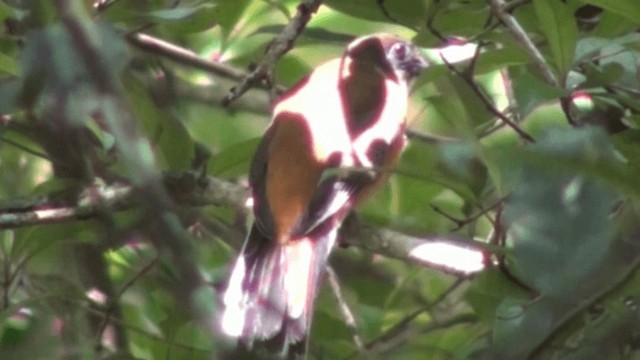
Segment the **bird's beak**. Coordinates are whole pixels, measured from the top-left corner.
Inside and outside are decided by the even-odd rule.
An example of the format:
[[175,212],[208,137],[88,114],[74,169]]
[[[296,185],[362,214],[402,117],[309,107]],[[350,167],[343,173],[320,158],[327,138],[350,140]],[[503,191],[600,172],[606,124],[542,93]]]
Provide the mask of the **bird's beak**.
[[421,72],[423,70],[429,66],[429,64],[425,58],[421,54],[417,54],[412,58],[405,64],[405,68],[407,72],[410,76],[414,77],[418,76]]

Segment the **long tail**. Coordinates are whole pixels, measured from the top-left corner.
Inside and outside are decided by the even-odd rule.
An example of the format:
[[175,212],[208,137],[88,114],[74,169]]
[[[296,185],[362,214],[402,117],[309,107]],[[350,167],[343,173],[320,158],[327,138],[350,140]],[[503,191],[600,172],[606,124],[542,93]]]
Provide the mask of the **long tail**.
[[264,344],[272,351],[288,352],[291,346],[304,347],[304,341],[310,324],[319,277],[323,273],[329,253],[337,235],[336,226],[320,226],[305,237],[291,241],[286,245],[281,245],[274,241],[263,236],[255,225],[251,229],[240,255],[237,260],[223,299],[225,307],[222,319],[222,330],[230,336],[237,337],[250,348],[257,342]]

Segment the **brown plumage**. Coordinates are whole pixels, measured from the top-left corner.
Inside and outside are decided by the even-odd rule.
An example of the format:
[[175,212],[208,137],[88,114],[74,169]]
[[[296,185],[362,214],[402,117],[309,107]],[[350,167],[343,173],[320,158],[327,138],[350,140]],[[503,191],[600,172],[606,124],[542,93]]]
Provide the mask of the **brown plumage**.
[[273,120],[255,154],[249,178],[254,200],[255,221],[232,273],[224,298],[225,308],[222,320],[223,330],[251,347],[254,342],[265,342],[285,353],[290,346],[300,346],[309,327],[318,280],[324,269],[328,255],[335,241],[339,225],[350,210],[374,191],[387,176],[375,171],[334,171],[330,169],[361,167],[365,168],[390,167],[397,160],[404,145],[404,131],[408,93],[408,83],[426,64],[411,44],[389,34],[377,34],[357,39],[350,43],[342,57],[322,64],[280,99],[274,109]]

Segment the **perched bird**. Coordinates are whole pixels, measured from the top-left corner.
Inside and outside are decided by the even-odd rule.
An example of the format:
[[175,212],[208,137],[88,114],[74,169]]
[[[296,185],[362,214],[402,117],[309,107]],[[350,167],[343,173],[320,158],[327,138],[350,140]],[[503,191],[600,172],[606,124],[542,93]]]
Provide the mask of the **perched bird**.
[[233,269],[223,300],[225,308],[221,319],[223,332],[238,338],[249,348],[256,342],[276,344],[283,353],[291,346],[300,346],[310,325],[316,291],[339,227],[348,212],[370,194],[384,180],[385,175],[376,169],[389,167],[398,159],[405,142],[404,134],[408,97],[408,83],[427,65],[416,48],[406,41],[389,34],[376,34],[355,39],[350,43],[341,57],[322,64],[281,97],[273,109],[273,118],[253,158],[249,176],[254,202],[255,221]]

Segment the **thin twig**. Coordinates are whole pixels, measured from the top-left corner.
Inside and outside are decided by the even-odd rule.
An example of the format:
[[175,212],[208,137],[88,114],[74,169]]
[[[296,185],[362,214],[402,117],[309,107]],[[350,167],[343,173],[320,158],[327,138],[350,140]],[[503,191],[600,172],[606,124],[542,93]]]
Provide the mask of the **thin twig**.
[[178,63],[186,65],[229,79],[236,81],[240,81],[247,76],[246,72],[228,65],[204,59],[192,51],[168,42],[143,33],[135,33],[127,36],[126,38],[130,44],[142,50],[166,57]]
[[[112,211],[123,211],[139,205],[139,200],[133,186],[116,184],[84,192],[88,193],[103,192],[97,197],[92,197],[93,201],[83,200],[78,203],[71,203],[57,200],[50,203],[37,201],[39,210],[32,207],[12,207],[0,213],[0,228],[4,229],[52,223],[60,223],[95,218],[106,208]],[[438,265],[424,262],[411,255],[411,251],[422,245],[437,242],[446,242],[451,245],[479,252],[487,256],[496,250],[474,240],[452,235],[444,235],[415,237],[389,230],[362,224],[356,221],[351,221],[351,225],[343,226],[341,230],[346,244],[389,257],[405,260],[425,267],[459,276],[467,276],[468,273]],[[209,177],[204,187],[187,185],[195,183],[193,178],[187,175],[179,176],[172,174],[169,181],[165,179],[166,189],[176,204],[193,207],[204,206],[228,206],[242,213],[251,211],[245,205],[249,192],[245,186],[215,178]]]
[[329,284],[338,303],[340,311],[344,319],[347,326],[350,330],[355,344],[361,354],[366,355],[365,345],[360,335],[355,318],[342,292],[341,286],[340,286],[337,275],[331,266],[327,266],[327,276]]
[[540,51],[513,15],[510,14],[511,9],[507,3],[503,0],[488,0],[489,3],[493,12],[502,22],[511,33],[516,40],[533,59],[534,63],[541,73],[545,81],[550,85],[555,87],[559,87],[559,82],[553,71]]
[[384,1],[386,0],[376,0],[377,5],[378,7],[382,12],[385,17],[392,22],[397,24],[401,24],[400,23],[394,16],[392,16],[386,8],[384,4]]
[[[534,65],[538,68],[545,82],[549,85],[555,87],[563,86],[558,78],[538,48],[533,42],[513,15],[509,12],[513,10],[504,0],[488,0],[489,3],[494,13],[511,33],[515,39],[528,54],[532,57]],[[576,121],[571,111],[571,100],[569,96],[564,96],[560,98],[560,104],[567,120],[571,125],[575,125]]]
[[508,68],[501,68],[499,71],[499,75],[501,79],[502,85],[504,90],[504,94],[507,100],[507,107],[508,111],[512,116],[514,123],[520,123],[521,119],[521,114],[518,110],[518,104],[514,89],[513,84]]
[[47,160],[51,161],[51,159],[44,153],[31,149],[28,147],[6,138],[7,137],[0,136],[0,141],[8,144],[18,149],[35,156]]
[[473,57],[468,68],[464,72],[460,71],[454,66],[441,54],[441,58],[444,63],[449,69],[451,71],[465,81],[465,82],[484,104],[487,110],[516,132],[521,138],[530,143],[534,143],[535,139],[524,130],[495,107],[492,100],[473,79],[473,74],[475,63],[478,57],[481,46],[476,46],[476,52]]
[[311,17],[318,9],[323,0],[303,0],[298,6],[296,14],[282,31],[272,42],[269,46],[266,53],[251,73],[243,78],[240,84],[230,89],[229,93],[222,101],[222,106],[227,106],[245,93],[251,87],[264,81],[271,84],[272,80],[273,71],[278,60],[292,48],[295,41],[304,29]]
[[114,294],[113,298],[109,300],[109,305],[107,306],[103,315],[103,319],[98,331],[97,336],[98,341],[101,341],[103,335],[109,324],[109,323],[113,322],[112,316],[113,312],[117,309],[118,302],[124,293],[128,289],[143,276],[149,272],[153,267],[157,265],[159,258],[158,254],[156,256],[130,279],[124,284],[117,294]]
[[428,134],[422,133],[417,131],[409,129],[405,131],[406,136],[411,140],[421,141],[421,142],[437,144],[448,143],[454,143],[460,141],[457,139],[438,135]]
[[[128,331],[136,333],[150,340],[169,345],[178,348],[186,350],[192,353],[207,354],[211,352],[205,349],[199,348],[155,334],[148,331],[140,327],[128,323],[121,319],[113,318],[111,321],[116,325],[126,329]],[[87,306],[87,301],[83,301],[79,302],[77,298],[63,297],[66,302],[73,303],[84,309],[87,313],[96,314],[102,316],[104,315],[103,311],[92,306]]]
[[[395,333],[390,337],[381,337],[369,342],[366,346],[370,354],[379,355],[390,351],[409,341],[417,335],[421,335],[440,330],[444,330],[451,327],[464,324],[474,323],[478,321],[476,314],[464,313],[442,321],[432,321],[423,327],[411,326],[403,326]],[[354,353],[346,357],[345,360],[352,359],[359,355]]]
[[49,204],[38,201],[36,208],[17,209],[0,212],[0,228],[7,229],[42,224],[48,224],[65,222],[75,220],[81,220],[97,216],[105,206],[113,206],[118,209],[121,206],[120,201],[129,199],[132,194],[133,190],[130,186],[126,186],[119,184],[113,185],[115,186],[102,188],[96,187],[92,195],[99,194],[99,196],[87,196],[79,200],[77,204],[56,204],[54,201]]
[[[463,219],[459,219],[455,217],[448,214],[438,207],[432,204],[431,207],[435,212],[443,216],[457,225],[452,231],[456,231],[483,216],[487,215],[487,213],[495,209],[504,203],[506,198],[502,198],[491,205],[487,207],[482,207],[478,205],[480,211],[475,214]],[[488,217],[491,222],[495,224],[494,220]]]
[[426,27],[434,37],[435,37],[441,41],[444,42],[447,40],[445,36],[435,28],[434,24],[433,24],[435,20],[437,12],[437,5],[437,1],[431,4],[431,6],[432,10],[430,12],[427,16]]
[[378,344],[387,342],[395,337],[399,334],[403,333],[418,316],[426,312],[430,312],[433,309],[445,299],[462,284],[464,283],[465,279],[457,279],[433,301],[425,305],[420,307],[399,321],[388,330],[373,340],[367,343],[366,348],[375,348]]

